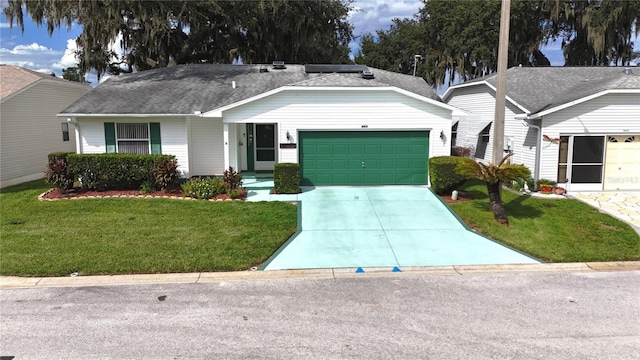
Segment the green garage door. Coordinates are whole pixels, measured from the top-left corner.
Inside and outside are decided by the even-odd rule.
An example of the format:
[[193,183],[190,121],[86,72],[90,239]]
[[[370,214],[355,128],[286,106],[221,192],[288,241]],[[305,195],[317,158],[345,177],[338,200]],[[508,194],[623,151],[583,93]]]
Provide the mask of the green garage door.
[[429,144],[429,131],[387,131],[383,132],[373,131],[307,131],[299,133],[299,157],[301,176],[301,184],[305,186],[334,185],[422,185],[427,184],[427,164]]

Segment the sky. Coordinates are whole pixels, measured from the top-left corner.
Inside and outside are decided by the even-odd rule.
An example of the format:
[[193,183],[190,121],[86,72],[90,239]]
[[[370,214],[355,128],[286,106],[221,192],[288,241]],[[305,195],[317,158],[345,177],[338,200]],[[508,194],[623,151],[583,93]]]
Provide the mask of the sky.
[[[74,55],[75,45],[75,39],[81,32],[81,27],[77,25],[68,30],[64,28],[54,30],[53,34],[49,36],[45,27],[39,27],[30,21],[29,16],[25,16],[25,29],[22,33],[18,27],[11,28],[4,14],[0,10],[0,63],[17,65],[34,70],[47,73],[54,73],[60,77],[63,68],[76,66],[77,62]],[[377,30],[390,28],[393,18],[410,18],[419,11],[423,4],[421,0],[359,0],[352,3],[353,10],[348,18],[354,26],[354,35],[358,36],[367,33],[373,33]],[[558,44],[552,44],[543,50],[553,65],[563,65],[562,53]],[[96,74],[88,74],[87,79],[95,87],[98,83]],[[359,40],[357,37],[350,45],[353,54],[357,51]],[[4,8],[7,0],[0,0],[0,7]]]

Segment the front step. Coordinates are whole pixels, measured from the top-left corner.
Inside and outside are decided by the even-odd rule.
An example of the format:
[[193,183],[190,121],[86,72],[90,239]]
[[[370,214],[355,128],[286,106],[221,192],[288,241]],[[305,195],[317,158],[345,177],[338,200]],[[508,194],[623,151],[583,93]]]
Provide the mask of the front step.
[[274,185],[273,180],[273,174],[255,174],[247,175],[243,174],[243,188],[249,190],[263,190],[267,189],[269,190],[273,189]]

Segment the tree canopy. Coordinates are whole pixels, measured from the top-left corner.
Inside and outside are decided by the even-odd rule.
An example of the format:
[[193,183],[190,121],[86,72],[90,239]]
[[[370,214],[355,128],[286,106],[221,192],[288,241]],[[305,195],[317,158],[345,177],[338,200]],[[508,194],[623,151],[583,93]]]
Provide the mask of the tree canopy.
[[[356,62],[380,67],[384,69],[410,74],[413,70],[414,55],[422,55],[422,61],[417,66],[417,74],[424,77],[433,87],[457,81],[464,81],[495,72],[497,68],[497,59],[501,0],[424,0],[424,5],[412,19],[395,19],[389,30],[378,30],[375,35],[367,34],[361,37],[361,49],[355,58]],[[508,66],[549,66],[550,62],[540,49],[542,44],[559,39],[564,53],[565,65],[590,65],[594,66],[627,65],[639,55],[633,52],[633,33],[640,11],[640,0],[512,0]],[[635,27],[635,34],[639,34],[639,28]]]
[[50,35],[56,29],[77,23],[82,26],[82,32],[77,41],[80,72],[94,70],[99,74],[138,71],[184,63],[230,63],[240,60],[245,63],[267,63],[277,60],[293,63],[317,62],[336,63],[350,62],[348,45],[353,37],[353,27],[347,20],[351,0],[310,0],[306,1],[276,0],[245,1],[239,0],[173,0],[161,1],[115,0],[70,1],[66,0],[9,0],[4,11],[11,25],[16,24],[24,31],[24,10],[38,25],[45,25]]
[[88,84],[91,82],[86,81],[83,73],[81,73],[78,67],[69,67],[62,70],[62,77],[67,80],[77,82]]

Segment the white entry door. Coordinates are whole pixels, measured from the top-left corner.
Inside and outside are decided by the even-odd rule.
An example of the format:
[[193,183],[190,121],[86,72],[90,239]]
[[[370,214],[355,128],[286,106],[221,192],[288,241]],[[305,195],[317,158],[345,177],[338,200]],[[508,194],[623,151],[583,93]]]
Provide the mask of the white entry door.
[[276,162],[277,152],[277,133],[276,124],[254,124],[254,131],[255,145],[254,150],[255,152],[254,156],[255,162],[254,170],[259,171],[272,170]]

